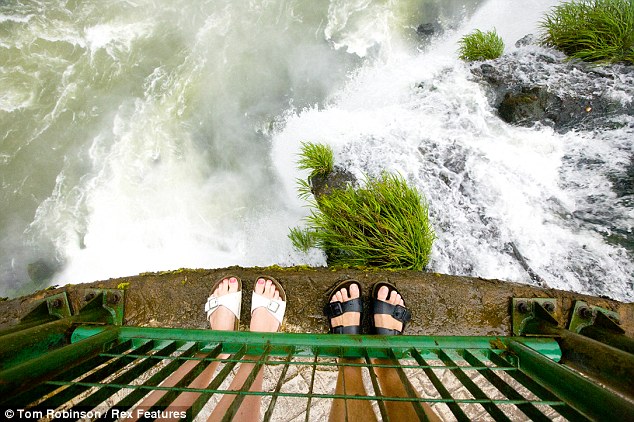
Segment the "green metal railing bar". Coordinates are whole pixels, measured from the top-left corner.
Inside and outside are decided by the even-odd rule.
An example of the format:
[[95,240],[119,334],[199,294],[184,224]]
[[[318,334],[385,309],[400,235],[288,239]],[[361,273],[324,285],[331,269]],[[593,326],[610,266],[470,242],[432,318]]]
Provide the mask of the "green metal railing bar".
[[[155,354],[150,356],[146,355],[137,355],[127,354],[123,356],[130,362],[136,360],[141,360],[133,369],[129,370],[118,376],[111,381],[104,385],[96,392],[90,395],[75,405],[71,410],[81,407],[95,407],[116,393],[118,389],[109,384],[129,384],[156,365],[160,363],[157,358],[169,356],[184,344],[180,342],[172,342],[166,345]],[[152,342],[148,342],[148,346],[152,346]],[[110,366],[110,369],[117,369]],[[144,356],[141,358],[136,356]]]
[[[105,357],[100,354],[78,365],[72,366],[72,365],[55,377],[56,380],[61,381],[71,382],[110,360],[110,357]],[[28,404],[41,401],[40,399],[46,396],[58,387],[56,386],[44,383],[34,388],[13,397],[10,401],[11,405],[20,408],[25,408]],[[128,340],[110,349],[113,353],[118,352],[123,352],[132,346],[132,342]],[[4,404],[8,404],[7,400],[1,398],[0,403]],[[0,375],[0,379],[3,379]]]
[[[504,405],[508,404],[515,405],[530,403],[543,406],[558,406],[566,403],[558,399],[554,401],[494,399],[486,398],[482,399],[436,398],[406,397],[397,397],[378,395],[361,396],[330,393],[290,393],[279,392],[274,395],[280,397],[310,399],[308,398],[325,399],[347,399],[371,401],[377,401],[406,402],[433,403],[480,404],[484,403],[498,405]],[[157,391],[185,393],[217,394],[243,396],[261,396],[265,397],[272,396],[273,393],[265,391],[230,390],[226,389],[212,388],[174,387],[141,385],[119,384],[109,383],[108,386],[112,388],[123,389],[132,389],[142,391],[144,395],[151,391]],[[66,382],[51,380],[46,383],[59,387],[64,386],[75,385],[89,388],[91,387],[102,388],[106,386],[104,383],[72,382]],[[154,410],[166,407],[167,406],[157,406]],[[127,407],[118,404],[114,407]]]
[[416,350],[412,350],[412,357],[424,368],[424,372],[430,380],[433,385],[440,394],[443,399],[448,401],[447,405],[459,422],[460,421],[468,421],[470,420],[463,411],[438,377],[429,367],[429,366],[421,354]]
[[[529,312],[525,312],[518,318],[514,318],[513,325],[517,335],[535,335],[557,337],[562,354],[561,362],[574,369],[594,378],[620,393],[634,399],[634,359],[631,353],[574,332],[559,327],[557,322],[547,310],[542,307],[538,299],[526,300],[528,299],[514,300],[514,303],[528,303]],[[604,317],[599,313],[599,321]],[[626,338],[622,342],[628,342],[627,338]]]
[[[128,395],[113,406],[115,408],[128,409],[136,404],[147,394],[148,390],[157,386],[178,368],[182,363],[177,360],[173,360]],[[199,345],[195,343],[186,348],[181,355],[184,357],[192,356],[199,351]],[[101,419],[108,421],[116,419],[111,414]],[[110,387],[120,389],[124,387],[109,384]]]
[[[237,395],[225,417],[229,420],[246,396],[255,395],[272,397],[265,414],[271,417],[279,398],[307,400],[306,421],[310,416],[311,401],[320,399],[365,400],[376,401],[382,417],[387,420],[386,402],[411,402],[422,421],[426,416],[421,404],[445,404],[458,420],[470,420],[464,405],[479,405],[496,420],[511,420],[500,405],[513,405],[532,420],[548,420],[545,409],[551,408],[570,420],[626,418],[634,414],[633,403],[556,362],[563,358],[557,341],[552,338],[524,337],[438,337],[416,336],[364,336],[316,334],[228,332],[83,324],[74,329],[70,344],[0,371],[0,396],[5,404],[53,408],[69,403],[70,409],[97,406],[105,401],[120,400],[113,407],[127,409],[139,405],[148,392],[157,391],[163,394],[148,411],[160,410],[171,405],[182,392],[198,393],[199,397],[188,411],[188,418],[195,418],[214,394]],[[330,394],[314,390],[317,367],[330,368],[343,366],[342,357],[354,359],[344,365],[368,369],[374,394],[362,397],[343,394]],[[382,391],[376,372],[386,368],[394,368],[405,390],[404,397],[388,397]],[[283,381],[289,369],[295,367],[310,368],[310,378],[305,392],[283,392]],[[279,378],[273,391],[248,391],[263,366],[278,367]],[[251,366],[246,382],[237,392],[219,388],[239,363]],[[405,370],[423,373],[439,394],[435,397],[419,397]],[[448,370],[474,398],[455,398],[437,375],[436,370]],[[189,385],[213,362],[224,364],[206,387],[194,388]],[[163,382],[187,361],[191,369],[178,381],[167,387]],[[472,375],[479,374],[504,397],[488,396]],[[511,385],[509,378],[523,386],[537,398],[528,398]],[[115,395],[125,389],[125,397]],[[114,419],[106,414],[106,420]]]
[[[451,371],[456,377],[476,399],[485,401],[489,399],[486,394],[476,385],[474,381],[470,378],[460,369],[452,369]],[[496,420],[510,421],[510,419],[494,404],[486,402],[482,402],[481,404],[490,415]],[[439,357],[446,365],[457,366],[444,350],[439,350]]]
[[518,355],[520,369],[552,391],[566,402],[575,404],[575,408],[588,418],[592,420],[629,420],[634,414],[634,403],[619,396],[586,378],[581,376],[564,366],[549,360],[544,360],[539,353],[523,344],[513,341],[509,345],[509,350]]
[[[407,393],[409,399],[417,399],[418,395],[415,390],[410,381],[405,374],[402,367],[396,366],[395,368],[400,380],[404,387]],[[428,417],[420,403],[416,400],[412,400],[412,404],[416,413],[420,420],[427,421]],[[369,372],[373,374],[377,366],[372,363],[366,354],[366,362],[372,370]],[[398,362],[396,357],[392,351],[389,349],[385,351],[388,355],[390,360],[394,362]]]
[[[253,367],[240,390],[242,392],[249,392],[256,378],[266,359],[270,352],[270,347],[268,344],[264,349],[257,363],[252,364]],[[222,420],[225,421],[231,421],[233,418],[245,397],[245,395],[241,394],[236,397],[233,401],[231,405],[227,410]]]
[[118,327],[110,326],[102,329],[100,333],[81,342],[64,346],[0,372],[0,397],[6,397],[13,396],[39,383],[40,379],[49,378],[63,372],[66,368],[65,364],[79,364],[95,356],[106,349],[110,343],[116,340],[120,333]]
[[[235,331],[218,331],[193,329],[187,330],[163,328],[133,327],[120,327],[120,338],[128,340],[151,338],[157,340],[176,340],[208,343],[213,347],[219,343],[224,343],[223,353],[233,353],[239,348],[247,346],[247,355],[259,356],[264,352],[263,345],[270,345],[272,355],[286,356],[288,347],[295,346],[298,356],[313,356],[316,350],[323,356],[340,356],[340,351],[345,350],[345,357],[356,358],[363,358],[366,349],[372,358],[390,358],[386,351],[390,348],[399,359],[406,355],[413,346],[423,351],[442,349],[487,349],[506,347],[510,341],[516,341],[527,345],[551,360],[559,361],[561,353],[557,342],[550,338],[520,337],[453,336],[449,337],[435,336],[380,336],[313,334],[283,333],[254,333]],[[73,342],[90,337],[104,329],[104,326],[79,326],[72,335]],[[436,354],[430,353],[425,358],[437,359]]]
[[312,396],[314,385],[316,371],[319,353],[317,352],[314,357],[312,365],[311,378],[311,380],[309,384],[309,390],[310,396],[308,399],[307,407],[306,420],[307,421],[309,420],[310,410],[310,405],[312,400]]
[[477,369],[484,377],[510,400],[515,400],[524,401],[525,403],[516,404],[517,406],[526,416],[535,421],[550,421],[550,418],[548,418],[523,396],[495,373],[483,364],[474,354],[465,349],[461,355],[471,366],[471,368],[484,368],[482,369]]
[[291,367],[290,363],[294,355],[295,350],[294,347],[290,349],[288,354],[284,360],[284,366],[278,379],[278,381],[274,390],[271,394],[271,400],[267,409],[264,416],[264,420],[269,420],[272,415],[285,378],[289,368]]

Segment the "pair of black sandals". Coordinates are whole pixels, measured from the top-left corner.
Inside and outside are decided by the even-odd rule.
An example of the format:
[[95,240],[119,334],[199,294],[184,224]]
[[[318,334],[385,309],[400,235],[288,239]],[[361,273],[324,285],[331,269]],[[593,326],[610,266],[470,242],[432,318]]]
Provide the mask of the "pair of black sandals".
[[[411,320],[411,313],[406,307],[399,305],[394,305],[378,299],[378,292],[381,287],[386,286],[389,290],[387,298],[389,298],[392,291],[399,292],[393,284],[386,282],[381,282],[374,285],[372,289],[372,309],[371,328],[373,334],[384,335],[400,335],[404,332],[406,324]],[[324,308],[324,313],[328,317],[330,326],[330,332],[336,334],[361,334],[361,325],[341,326],[342,325],[333,327],[331,320],[344,314],[350,312],[357,312],[362,313],[363,307],[363,302],[360,294],[360,297],[341,302],[337,301],[333,302],[328,302]],[[392,316],[395,320],[399,321],[403,324],[401,331],[398,330],[375,326],[374,315],[383,314]],[[359,282],[355,280],[347,280],[339,283],[331,289],[328,299],[330,301],[336,292],[344,288],[350,293],[349,287],[354,284],[358,285],[360,292],[362,287]]]

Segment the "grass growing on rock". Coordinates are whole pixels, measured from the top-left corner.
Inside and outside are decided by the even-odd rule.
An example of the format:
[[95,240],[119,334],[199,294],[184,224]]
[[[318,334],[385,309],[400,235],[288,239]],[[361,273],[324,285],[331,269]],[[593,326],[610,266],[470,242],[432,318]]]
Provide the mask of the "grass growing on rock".
[[461,38],[459,42],[459,55],[460,59],[468,61],[474,61],[495,59],[501,56],[504,50],[504,43],[495,30],[484,32],[476,29],[475,31]]
[[626,62],[634,65],[634,0],[584,0],[564,3],[554,7],[544,18],[540,25],[544,32],[540,41],[545,45],[555,47],[571,57],[586,61],[607,63]]
[[311,170],[310,178],[319,175],[325,175],[332,171],[334,166],[334,156],[331,147],[323,144],[316,144],[308,142],[303,142],[299,161],[298,162],[298,168],[304,170]]
[[[292,228],[288,236],[296,248],[305,251],[313,247],[322,248],[328,255],[329,265],[340,266],[422,270],[428,263],[435,236],[429,220],[427,203],[417,190],[409,186],[401,176],[385,173],[379,177],[367,179],[364,187],[348,186],[344,188],[333,189],[330,193],[321,195],[310,202],[312,208],[310,215],[306,218],[307,228]],[[306,188],[310,183],[310,177],[300,190],[300,196],[305,196]],[[315,149],[303,146],[302,154]]]
[[312,230],[311,235],[317,244],[326,250],[331,251],[331,260],[334,265],[369,266],[384,268],[398,268],[422,270],[428,263],[434,236],[428,217],[428,206],[417,191],[409,187],[402,177],[385,173],[377,179],[368,179],[365,187],[341,189],[319,199],[317,211],[313,210],[307,221]]

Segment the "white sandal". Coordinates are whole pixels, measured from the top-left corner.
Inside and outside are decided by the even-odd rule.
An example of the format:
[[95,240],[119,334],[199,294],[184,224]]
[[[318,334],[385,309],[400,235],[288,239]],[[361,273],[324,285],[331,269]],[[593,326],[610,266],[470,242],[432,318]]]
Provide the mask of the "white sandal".
[[[234,330],[238,329],[240,317],[242,300],[242,283],[239,277],[233,276],[225,276],[218,280],[212,287],[212,293],[207,300],[204,308],[207,316],[207,320],[208,322],[211,316],[221,305],[233,313],[235,317]],[[217,297],[212,294],[223,280],[232,278],[233,277],[238,280],[238,291]]]
[[280,295],[280,299],[276,300],[268,298],[262,295],[256,293],[254,288],[252,296],[251,314],[258,308],[264,308],[279,322],[281,327],[284,318],[286,307],[286,294],[280,283],[272,277],[264,276],[256,278],[256,284],[259,279],[271,280],[276,287]]

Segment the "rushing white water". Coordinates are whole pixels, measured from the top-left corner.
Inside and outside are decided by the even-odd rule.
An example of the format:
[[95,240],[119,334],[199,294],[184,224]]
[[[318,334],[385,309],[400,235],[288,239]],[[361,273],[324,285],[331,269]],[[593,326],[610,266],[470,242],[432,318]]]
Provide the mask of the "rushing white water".
[[[600,229],[577,222],[575,211],[593,212],[586,202],[590,196],[607,205],[616,202],[607,175],[624,170],[632,154],[632,125],[609,131],[556,133],[548,128],[519,128],[502,122],[488,104],[484,88],[474,81],[467,65],[457,60],[457,40],[471,29],[496,27],[512,53],[515,40],[536,29],[538,19],[555,1],[522,2],[521,17],[511,1],[475,1],[214,1],[118,1],[104,10],[99,2],[5,2],[0,7],[0,174],[3,189],[0,204],[0,294],[16,295],[41,286],[52,274],[52,283],[78,282],[183,267],[222,267],[232,265],[325,265],[325,257],[317,250],[305,255],[294,250],[286,236],[307,212],[295,192],[296,161],[301,141],[325,142],[335,149],[336,160],[358,176],[396,170],[427,196],[437,237],[429,270],[531,283],[530,277],[509,248],[513,244],[540,277],[553,287],[632,300],[632,253],[608,241]],[[450,30],[427,46],[416,34],[417,25],[437,20]],[[631,232],[634,221],[632,205],[620,204],[608,216],[619,229]],[[579,161],[601,159],[601,169],[578,166]],[[40,281],[28,284],[29,274]]]

